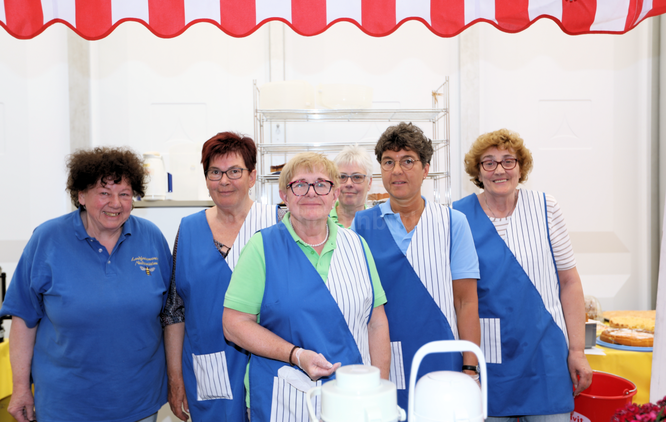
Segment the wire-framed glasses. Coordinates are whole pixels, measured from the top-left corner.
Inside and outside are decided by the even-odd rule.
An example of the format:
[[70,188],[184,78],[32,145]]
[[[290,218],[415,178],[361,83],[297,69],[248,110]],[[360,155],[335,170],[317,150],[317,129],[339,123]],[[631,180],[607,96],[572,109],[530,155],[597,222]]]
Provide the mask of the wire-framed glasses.
[[363,183],[363,182],[367,176],[368,175],[358,173],[354,173],[350,175],[343,173],[342,172],[339,179],[342,184],[343,184],[347,183],[348,178],[349,179],[355,184],[359,184]]
[[[410,157],[400,159],[399,163],[400,167],[404,170],[411,170],[416,162],[422,160],[417,160]],[[384,159],[381,163],[381,168],[386,171],[392,171],[395,166],[395,161],[391,159]]]
[[489,160],[482,161],[480,164],[483,169],[487,171],[494,171],[500,163],[505,170],[510,170],[516,167],[518,160],[515,158],[511,157],[509,158],[505,158],[501,161]]
[[311,187],[313,188],[315,193],[320,196],[324,196],[329,194],[334,184],[332,181],[324,180],[319,180],[313,183],[308,183],[304,181],[295,181],[288,184],[287,187],[291,189],[292,193],[296,196],[303,196],[307,195]]
[[215,168],[208,169],[207,174],[207,178],[212,181],[217,181],[221,180],[223,175],[226,174],[229,180],[236,180],[242,177],[243,170],[249,171],[249,169],[236,167],[233,167],[225,171]]

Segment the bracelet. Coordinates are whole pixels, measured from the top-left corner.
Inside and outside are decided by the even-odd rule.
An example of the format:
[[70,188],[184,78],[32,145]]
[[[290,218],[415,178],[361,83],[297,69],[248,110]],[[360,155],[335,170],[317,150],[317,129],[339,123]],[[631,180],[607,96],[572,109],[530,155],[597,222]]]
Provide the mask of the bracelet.
[[300,348],[297,346],[293,346],[289,355],[289,358],[288,363],[293,366],[294,366],[294,363],[292,362],[292,358],[294,351],[298,348]]
[[469,365],[463,365],[462,368],[463,372],[465,370],[473,371],[478,374],[479,373],[478,368],[477,366]]

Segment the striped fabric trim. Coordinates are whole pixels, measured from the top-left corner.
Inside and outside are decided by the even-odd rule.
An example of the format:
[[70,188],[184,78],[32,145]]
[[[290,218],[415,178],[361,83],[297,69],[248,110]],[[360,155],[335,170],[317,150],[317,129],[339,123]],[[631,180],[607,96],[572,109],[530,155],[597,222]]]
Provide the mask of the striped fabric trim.
[[362,243],[359,236],[350,230],[338,227],[336,246],[331,261],[328,278],[326,284],[332,296],[336,301],[351,332],[363,359],[363,363],[369,365],[371,361],[368,340],[368,323],[374,303],[373,288]]
[[[301,391],[289,383],[287,379],[279,377],[274,377],[270,422],[309,422],[310,420],[305,401],[307,399],[306,392]],[[321,410],[321,398],[315,395],[313,402],[315,409],[315,414],[319,417]],[[322,381],[312,382],[313,386],[322,386]]]
[[511,220],[507,228],[507,245],[539,292],[546,308],[563,332],[568,344],[568,337],[560,297],[559,278],[553,260],[548,233],[545,194],[535,191],[521,190],[517,204]]
[[450,264],[450,208],[428,201],[417,225],[406,254],[408,260],[428,291],[444,314],[450,324],[454,337],[458,340],[457,320],[453,300],[452,278]]
[[273,225],[277,223],[276,209],[275,205],[267,205],[254,202],[226,258],[227,263],[232,272],[237,264],[240,254],[243,248],[252,236],[258,231]]
[[480,318],[481,338],[481,345],[480,347],[484,354],[487,363],[498,364],[502,364],[501,335],[501,320],[498,318]]
[[552,19],[566,34],[607,33],[624,33],[635,27],[645,18],[666,13],[666,0],[501,0],[491,1],[469,0],[146,0],[0,0],[0,24],[12,36],[22,39],[34,38],[55,22],[64,23],[85,39],[94,40],[106,37],[123,21],[136,21],[142,23],[157,36],[167,38],[178,36],[194,23],[205,22],[213,24],[231,36],[240,37],[248,36],[268,21],[282,21],[289,25],[296,33],[307,36],[320,34],[337,22],[344,21],[352,23],[371,36],[385,36],[391,34],[404,22],[410,20],[420,21],[438,36],[453,37],[477,22],[488,22],[504,32],[520,32],[541,18]]
[[[546,202],[548,213],[548,220],[549,236],[552,247],[557,269],[559,271],[569,270],[577,266],[574,253],[564,219],[564,217],[558,203],[552,195],[546,194]],[[495,218],[488,216],[495,227],[500,237],[506,241],[506,230],[511,220],[511,216],[504,218]]]
[[392,356],[389,377],[389,381],[395,384],[398,390],[403,390],[407,388],[407,383],[405,375],[404,366],[404,362],[402,350],[402,345],[401,341],[390,342]]
[[233,400],[233,395],[230,383],[225,352],[220,352],[203,355],[198,355],[192,354],[193,362],[193,368],[197,384],[197,399],[200,401],[218,399],[224,399]]

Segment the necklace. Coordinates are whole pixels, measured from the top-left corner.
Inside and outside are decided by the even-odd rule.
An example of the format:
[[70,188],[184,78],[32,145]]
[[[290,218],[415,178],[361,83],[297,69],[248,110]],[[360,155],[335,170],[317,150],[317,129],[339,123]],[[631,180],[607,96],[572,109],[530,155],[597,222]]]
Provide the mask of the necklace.
[[[514,211],[517,204],[518,194],[518,190],[515,191],[514,199],[514,203],[512,208],[508,214],[504,217],[502,218],[507,218],[512,215],[513,211]],[[487,196],[484,192],[484,201],[488,209],[491,213],[493,217],[493,218],[498,219],[498,218],[494,213],[489,204],[487,200]]]
[[320,243],[316,244],[311,244],[304,242],[305,244],[314,248],[314,247],[318,247],[322,245],[328,240],[329,234],[329,228],[327,223],[326,225],[326,236],[324,240]]

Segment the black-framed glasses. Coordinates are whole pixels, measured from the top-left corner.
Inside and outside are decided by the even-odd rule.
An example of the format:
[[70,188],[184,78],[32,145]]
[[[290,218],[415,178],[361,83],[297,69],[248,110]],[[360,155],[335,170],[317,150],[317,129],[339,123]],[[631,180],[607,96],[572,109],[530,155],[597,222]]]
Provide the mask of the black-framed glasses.
[[223,175],[226,174],[229,180],[236,180],[242,177],[243,170],[250,170],[246,168],[233,167],[225,171],[216,168],[212,168],[208,170],[206,174],[208,179],[212,181],[217,181],[221,180]]
[[292,193],[296,196],[303,196],[307,195],[311,187],[313,188],[315,193],[320,196],[324,196],[329,194],[334,184],[332,181],[324,180],[319,180],[313,183],[308,183],[304,181],[295,181],[288,184],[287,187],[291,189]]
[[364,174],[356,173],[349,175],[342,173],[339,178],[340,182],[343,184],[347,183],[347,180],[350,179],[355,184],[362,184],[365,179],[368,176]]
[[490,160],[481,161],[480,165],[484,170],[489,171],[494,171],[500,163],[505,170],[510,170],[516,167],[518,160],[515,158],[506,158],[500,161]]
[[[404,170],[411,170],[416,162],[422,160],[417,160],[411,157],[407,157],[399,161],[400,167]],[[381,162],[381,168],[386,171],[392,171],[395,166],[395,161],[391,159],[386,159]]]

